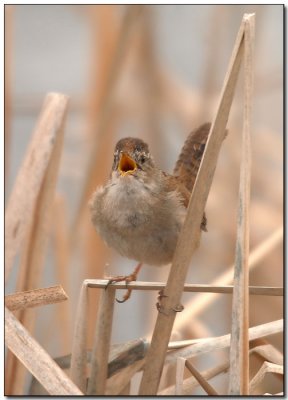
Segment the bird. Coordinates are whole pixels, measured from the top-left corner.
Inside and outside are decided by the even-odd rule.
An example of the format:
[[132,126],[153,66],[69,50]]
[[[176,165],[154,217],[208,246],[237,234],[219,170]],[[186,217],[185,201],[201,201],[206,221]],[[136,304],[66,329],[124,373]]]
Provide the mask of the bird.
[[[163,171],[156,165],[147,145],[142,139],[129,137],[121,139],[116,143],[111,173],[107,183],[96,188],[89,203],[92,223],[99,235],[109,247],[114,248],[120,255],[138,261],[136,269],[129,275],[115,277],[109,280],[108,284],[124,280],[128,283],[135,280],[143,264],[158,266],[168,265],[172,260],[178,239],[186,214],[189,201],[195,182],[205,148],[211,125],[210,123],[205,123],[190,133],[183,146],[172,174]],[[207,232],[207,219],[204,211],[200,229]],[[121,302],[127,301],[131,294],[131,289],[128,290],[122,300],[115,299]]]

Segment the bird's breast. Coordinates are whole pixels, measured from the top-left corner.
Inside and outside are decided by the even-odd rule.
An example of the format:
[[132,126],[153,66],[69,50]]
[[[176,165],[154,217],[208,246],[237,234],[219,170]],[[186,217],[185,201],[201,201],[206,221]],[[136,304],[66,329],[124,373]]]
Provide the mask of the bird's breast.
[[[92,219],[94,225],[97,231],[107,244],[117,250],[122,255],[143,262],[156,265],[169,263],[173,255],[186,211],[179,199],[179,195],[175,192],[164,193],[159,191],[159,186],[150,182],[148,186],[142,182],[128,180],[105,186],[98,189],[94,194],[91,205]],[[133,179],[132,175],[129,179]]]

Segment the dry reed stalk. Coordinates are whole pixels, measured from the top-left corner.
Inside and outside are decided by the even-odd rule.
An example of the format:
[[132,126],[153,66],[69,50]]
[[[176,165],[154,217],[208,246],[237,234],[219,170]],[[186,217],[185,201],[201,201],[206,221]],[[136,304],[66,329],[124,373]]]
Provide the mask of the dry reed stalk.
[[[115,289],[123,289],[127,290],[127,288],[134,290],[153,290],[157,291],[161,290],[165,288],[165,283],[161,282],[148,282],[135,281],[127,283],[125,282],[116,282],[112,284]],[[233,286],[215,286],[203,284],[185,284],[182,292],[201,292],[210,293],[233,294]],[[283,289],[284,288],[280,287],[249,286],[249,293],[252,295],[280,296],[283,296]],[[108,279],[86,279],[85,281],[88,287],[93,288],[106,288],[109,281]]]
[[23,326],[6,307],[5,309],[5,340],[8,347],[15,355],[46,389],[50,395],[81,395],[83,394],[57,365],[39,344],[27,331]]
[[248,336],[249,322],[249,268],[248,264],[249,254],[249,242],[250,221],[249,216],[250,196],[251,174],[251,117],[252,101],[253,79],[253,55],[255,14],[245,14],[243,20],[245,24],[244,35],[244,105],[243,122],[242,149],[240,173],[240,182],[236,246],[234,284],[232,311],[231,345],[230,352],[230,366],[229,395],[249,395],[249,340]]
[[[110,377],[117,373],[122,369],[127,367],[137,361],[143,359],[145,355],[147,350],[148,342],[144,339],[137,339],[121,344],[117,344],[111,345],[109,354],[109,358],[108,371],[107,376]],[[54,361],[63,369],[69,369],[71,365],[71,354],[55,358]],[[86,350],[86,362],[89,363],[91,362],[91,358],[92,350]]]
[[257,373],[253,378],[250,383],[249,390],[251,395],[252,394],[253,395],[257,388],[264,380],[267,373],[270,373],[283,375],[284,373],[283,365],[280,365],[265,361],[258,372]]
[[49,166],[51,164],[52,154],[57,152],[57,148],[61,147],[60,143],[63,135],[63,127],[67,106],[68,98],[62,94],[51,93],[46,96],[42,111],[22,165],[18,173],[14,187],[10,196],[5,214],[5,280],[7,281],[16,255],[20,249],[27,234],[30,226],[32,222],[37,201],[40,192]]
[[5,120],[4,129],[4,139],[5,152],[4,156],[5,162],[5,184],[6,186],[9,174],[10,160],[11,133],[11,77],[12,65],[11,61],[13,41],[13,22],[14,13],[13,6],[6,4],[4,9],[5,21],[5,44],[4,49],[5,53],[4,58],[4,74],[5,78],[4,89],[4,122]]
[[[45,99],[39,120],[22,166],[19,172],[10,198],[5,216],[6,225],[5,234],[5,252],[8,259],[4,258],[8,276],[16,253],[25,237],[26,236],[27,243],[20,267],[20,272],[18,276],[17,291],[25,291],[37,287],[41,274],[41,270],[44,259],[44,251],[48,234],[48,229],[50,221],[50,216],[63,142],[64,134],[64,125],[66,116],[68,100],[67,96],[55,93],[49,93]],[[22,390],[26,371],[13,356],[8,354],[7,363],[6,384],[10,394],[22,394]],[[35,315],[34,310],[22,309],[19,313],[19,321],[31,332],[33,331]]]
[[176,366],[175,385],[175,395],[179,396],[182,395],[183,380],[184,378],[185,365],[186,359],[181,357],[179,357],[176,362]]
[[[190,301],[186,302],[186,307],[179,317],[175,324],[174,329],[180,331],[194,318],[204,311],[212,302],[216,300],[219,295],[215,293],[211,293],[207,294],[200,294],[196,296]],[[261,265],[261,261],[263,261],[268,254],[275,249],[278,245],[282,243],[283,239],[283,228],[282,226],[273,232],[264,240],[250,253],[249,260],[249,270],[251,271],[257,267]],[[216,279],[210,284],[213,286],[220,285],[224,285],[233,282],[234,265],[230,266],[228,270],[224,272]]]
[[[182,350],[185,351],[190,344],[189,352],[186,353],[174,351],[168,353],[166,359],[167,363],[175,363],[178,356],[187,358],[196,356],[221,349],[230,347],[230,335],[224,335],[224,336],[201,339],[190,340],[174,342],[170,342],[168,348],[170,350],[186,347],[187,348]],[[123,369],[115,375],[113,374],[107,381],[107,385],[105,395],[118,395],[131,379],[135,373],[143,369],[146,360],[142,359]],[[250,328],[249,333],[249,340],[252,341],[259,337],[263,337],[278,333],[283,331],[283,320],[280,320]],[[211,369],[210,369],[202,374],[205,379],[209,379],[223,372],[227,371],[230,363],[226,363]],[[191,394],[192,389],[196,387],[198,383],[192,377],[184,381],[183,390],[183,395]],[[172,386],[157,393],[163,395],[171,395],[175,394],[175,386]],[[144,350],[144,356],[146,349],[146,344]],[[60,364],[64,367],[66,365]]]
[[243,33],[244,27],[242,22],[236,41],[224,83],[216,116],[211,128],[200,167],[190,200],[184,224],[179,237],[166,287],[163,293],[167,296],[162,300],[163,310],[158,315],[151,342],[151,346],[148,352],[142,380],[140,386],[139,395],[152,395],[157,393],[167,348],[173,325],[176,314],[175,310],[179,310],[181,297],[189,264],[193,253],[199,244],[200,236],[199,226],[200,226],[205,206],[211,185],[221,145],[225,136],[225,130],[233,97],[242,58],[243,42]]
[[110,344],[115,296],[115,289],[110,285],[106,290],[102,291],[99,304],[99,309],[97,315],[97,319],[94,342],[91,358],[91,370],[87,392],[88,395],[104,395],[108,371],[108,361]]
[[148,346],[148,342],[144,339],[139,339],[133,340],[122,344],[114,345],[110,347],[109,357],[108,372],[108,377],[110,377],[117,373],[120,370],[127,367],[135,362],[144,358],[146,354]]
[[28,307],[34,307],[56,303],[61,302],[68,299],[68,297],[60,284],[52,287],[40,289],[36,289],[28,291],[15,293],[5,296],[5,306],[11,311],[13,311],[27,308]]
[[74,333],[72,346],[71,365],[70,376],[72,380],[80,389],[84,394],[86,390],[86,383],[87,375],[86,366],[87,362],[86,357],[87,328],[88,320],[87,322],[88,302],[88,290],[87,286],[84,281],[81,288],[75,319]]
[[215,396],[219,395],[216,390],[212,387],[198,370],[194,367],[190,361],[186,360],[185,366],[187,367],[187,368],[199,383],[204,390],[205,390],[208,395]]
[[[198,339],[191,341],[193,344],[187,347],[178,350],[179,346],[183,344],[187,346],[190,341],[188,340],[177,343],[170,342],[169,349],[176,348],[176,350],[171,351],[167,354],[166,359],[167,363],[173,362],[175,364],[177,357],[183,357],[188,359],[197,355],[203,354],[220,349],[226,348],[230,346],[231,334],[221,336],[212,338]],[[249,341],[279,333],[283,331],[283,319],[275,321],[249,328]]]
[[[222,373],[224,373],[228,371],[229,367],[229,363],[228,361],[226,362],[201,373],[202,377],[206,380],[208,380]],[[183,381],[182,390],[182,395],[191,395],[193,390],[199,385],[199,382],[193,377],[189,378],[188,378]],[[159,394],[157,395],[164,396],[168,396],[175,395],[175,389],[176,391],[175,385],[172,385],[157,393]]]
[[[66,210],[67,212],[67,205],[64,198],[58,194],[57,194],[55,199],[53,211],[53,223],[52,232],[53,248],[55,260],[55,271],[57,279],[69,293],[71,292],[70,287],[69,276],[70,272],[69,267],[70,256],[69,241],[69,234]],[[59,341],[62,340],[61,347],[64,354],[71,350],[71,339],[70,330],[72,317],[71,314],[71,302],[67,302],[57,306],[57,315],[59,331]]]
[[283,359],[283,355],[280,351],[270,344],[265,344],[263,345],[257,346],[250,349],[250,355],[255,354],[265,360],[279,365],[283,365],[284,361]]

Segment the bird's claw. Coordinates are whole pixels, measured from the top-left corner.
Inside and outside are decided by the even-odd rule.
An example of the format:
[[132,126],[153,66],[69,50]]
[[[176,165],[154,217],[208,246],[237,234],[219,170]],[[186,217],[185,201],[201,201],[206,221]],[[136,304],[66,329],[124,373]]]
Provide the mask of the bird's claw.
[[130,298],[132,290],[130,289],[129,289],[125,292],[127,293],[123,296],[122,300],[120,300],[116,298],[116,301],[119,303],[123,303],[125,302]]
[[130,297],[131,295],[132,289],[129,289],[128,287],[128,283],[132,282],[137,280],[137,276],[136,269],[134,272],[129,275],[125,276],[117,276],[110,279],[109,280],[105,288],[105,291],[108,287],[108,286],[114,283],[119,282],[125,281],[127,289],[127,291],[125,295],[123,296],[122,300],[120,300],[116,298],[116,301],[119,303],[123,303],[127,301]]

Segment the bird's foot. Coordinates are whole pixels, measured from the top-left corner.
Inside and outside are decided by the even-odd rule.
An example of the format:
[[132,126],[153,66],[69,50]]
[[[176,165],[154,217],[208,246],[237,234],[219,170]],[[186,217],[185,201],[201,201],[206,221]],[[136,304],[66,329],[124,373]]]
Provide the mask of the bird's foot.
[[[117,276],[110,279],[109,280],[107,284],[105,290],[111,284],[118,282],[126,281],[125,282],[127,287],[129,283],[137,280],[137,276],[141,268],[142,264],[143,263],[139,263],[133,272],[129,275],[123,276],[125,275],[119,276]],[[123,300],[120,300],[116,298],[116,301],[119,303],[123,303],[125,302],[129,299],[131,295],[132,289],[127,288],[127,290],[125,294],[122,299]]]

